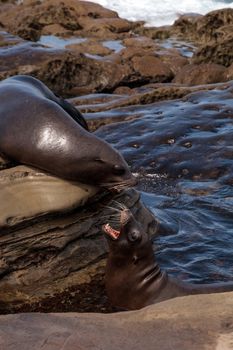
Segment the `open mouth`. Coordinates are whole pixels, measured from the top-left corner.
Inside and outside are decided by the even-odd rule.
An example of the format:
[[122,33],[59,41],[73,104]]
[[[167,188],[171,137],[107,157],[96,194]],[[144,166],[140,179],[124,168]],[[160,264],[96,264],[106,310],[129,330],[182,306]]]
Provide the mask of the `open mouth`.
[[103,225],[103,229],[105,233],[111,237],[112,239],[116,240],[118,239],[120,235],[120,231],[114,229],[109,225],[111,224],[106,223],[108,224]]

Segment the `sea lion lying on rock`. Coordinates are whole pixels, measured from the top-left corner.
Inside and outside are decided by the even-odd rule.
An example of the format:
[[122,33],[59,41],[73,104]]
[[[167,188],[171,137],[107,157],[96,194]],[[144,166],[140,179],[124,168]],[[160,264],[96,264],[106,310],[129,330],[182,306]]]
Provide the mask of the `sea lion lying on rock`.
[[76,181],[96,186],[119,190],[134,185],[135,180],[122,156],[107,143],[96,136],[88,132],[86,123],[80,112],[66,101],[56,96],[40,81],[30,76],[19,75],[5,80],[0,83],[0,155],[11,160],[40,169],[67,180]]
[[[182,282],[178,279],[170,277],[166,272],[161,270],[155,259],[151,240],[147,233],[143,230],[138,221],[137,222],[129,209],[123,207],[120,211],[120,230],[113,229],[110,224],[105,224],[102,228],[106,236],[109,247],[109,253],[107,261],[106,274],[106,288],[109,299],[114,306],[129,310],[139,309],[148,305],[176,297],[194,294],[200,294],[224,292],[233,290],[233,283],[219,283],[208,285],[196,285]],[[116,217],[113,223],[116,224]]]

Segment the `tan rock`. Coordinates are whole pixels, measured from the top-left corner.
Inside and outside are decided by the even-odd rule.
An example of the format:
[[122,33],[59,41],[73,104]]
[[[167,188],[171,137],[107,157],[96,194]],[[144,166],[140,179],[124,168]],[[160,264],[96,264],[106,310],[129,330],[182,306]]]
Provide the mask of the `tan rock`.
[[233,80],[233,64],[231,64],[225,71],[224,75],[224,79],[228,81],[229,80]]
[[99,42],[93,39],[90,39],[80,44],[71,44],[66,46],[66,48],[73,50],[77,52],[88,53],[92,55],[97,55],[104,56],[109,55],[114,51],[104,46]]
[[143,77],[146,79],[150,78],[154,82],[163,82],[168,81],[172,78],[172,73],[168,66],[164,63],[158,58],[153,56],[146,56],[142,57],[135,57],[132,59],[133,69]]
[[20,36],[24,39],[36,41],[40,38],[41,34],[45,34],[49,33],[61,35],[67,34],[67,31],[74,35],[76,34],[80,36],[88,35],[97,36],[110,35],[110,37],[120,33],[129,31],[137,25],[124,19],[120,19],[115,11],[108,10],[97,4],[86,1],[81,1],[69,0],[65,2],[61,0],[46,0],[48,1],[41,2],[25,1],[19,5],[12,6],[8,8],[6,6],[5,11],[0,12],[0,20],[7,31]]
[[144,348],[148,350],[167,350],[172,349],[187,350],[231,350],[233,342],[233,320],[232,316],[233,302],[233,293],[225,293],[223,294],[192,296],[174,299],[150,306],[139,311],[110,314],[108,315],[89,313],[82,314],[74,313],[48,314],[41,314],[35,313],[0,316],[0,339],[3,350],[12,350],[25,349],[36,350],[40,348],[47,350],[56,350],[62,347],[63,350],[94,350],[98,349],[107,350],[140,350]]
[[224,76],[226,69],[224,66],[216,64],[206,63],[208,64],[202,64],[198,65],[192,64],[184,66],[178,73],[175,77],[173,81],[174,83],[192,85],[210,84],[215,83],[221,82],[225,81]]
[[16,167],[0,171],[0,195],[1,199],[0,206],[0,230],[4,227],[10,227],[33,218],[38,217],[47,213],[57,213],[69,210],[78,206],[83,206],[89,198],[94,196],[98,191],[97,187],[66,181],[29,167],[23,166],[18,166]]

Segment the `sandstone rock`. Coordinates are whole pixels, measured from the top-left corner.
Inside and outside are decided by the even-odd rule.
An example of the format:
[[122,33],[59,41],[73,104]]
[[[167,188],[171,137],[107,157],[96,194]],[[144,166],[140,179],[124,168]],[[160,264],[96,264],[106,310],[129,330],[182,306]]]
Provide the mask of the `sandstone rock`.
[[229,80],[233,80],[233,64],[231,64],[225,71],[224,75],[224,79],[228,81]]
[[[28,74],[36,77],[40,79],[52,89],[56,93],[63,95],[69,94],[72,88],[77,85],[86,86],[97,82],[93,82],[92,78],[88,72],[88,70],[93,72],[96,68],[99,72],[98,64],[87,58],[78,54],[76,55],[66,50],[61,50],[46,48],[41,45],[20,40],[9,47],[6,51],[2,45],[2,50],[0,50],[0,79],[4,79],[10,76],[18,74]],[[1,35],[6,37],[4,44],[8,48],[8,33]],[[12,41],[12,36],[10,39],[10,44]]]
[[195,53],[193,57],[193,63],[197,64],[204,63],[214,63],[226,66],[226,67],[230,66],[233,62],[233,34],[232,37],[227,38],[224,40],[213,43],[207,44],[199,48]]
[[108,10],[97,4],[89,2],[71,0],[64,2],[61,0],[49,0],[45,2],[39,2],[27,1],[13,7],[0,13],[0,21],[7,31],[20,36],[24,39],[36,41],[40,38],[41,34],[49,33],[65,35],[70,33],[70,35],[87,36],[106,36],[114,37],[118,34],[126,32],[134,28],[137,24],[119,18],[116,12]]
[[[92,35],[91,36],[103,38],[118,38],[121,36],[115,35],[127,32],[128,32],[132,29],[134,28],[134,27],[131,22],[128,21],[123,19],[117,18],[99,18],[92,20],[94,19],[87,19],[79,20],[83,27],[83,31],[82,35],[88,36]],[[76,34],[78,34],[77,31]]]
[[173,81],[174,83],[192,85],[210,84],[215,83],[222,82],[226,79],[224,79],[224,74],[226,70],[227,69],[223,66],[216,64],[201,64],[199,65],[191,64],[183,67],[175,77]]
[[217,42],[224,40],[226,40],[227,36],[232,36],[233,14],[233,9],[229,8],[227,9],[223,9],[212,11],[204,16],[196,15],[189,16],[185,15],[180,17],[174,24],[172,30],[173,33],[178,34],[187,39],[207,44],[209,44],[210,41]]
[[127,47],[134,47],[138,48],[140,47],[144,49],[156,49],[157,47],[155,41],[150,38],[143,36],[135,36],[137,37],[132,37],[124,39],[123,41],[123,45],[124,45]]
[[69,210],[78,206],[83,206],[89,198],[94,196],[99,191],[96,187],[73,182],[65,181],[30,167],[22,166],[18,166],[6,170],[0,171],[0,195],[1,199],[0,208],[0,229],[11,227],[48,213],[57,213]]
[[139,26],[135,29],[135,33],[141,35],[154,39],[160,39],[162,40],[167,38],[170,37],[171,33],[171,26],[152,27],[146,27],[142,24],[143,25]]
[[183,67],[189,63],[189,60],[185,57],[181,56],[180,54],[173,50],[168,50],[165,52],[158,52],[159,56],[159,57],[169,68],[172,71],[173,75],[176,75],[182,68]]
[[233,320],[232,316],[233,300],[233,293],[220,293],[222,294],[201,295],[178,298],[153,305],[138,311],[105,315],[95,314],[62,313],[58,314],[41,314],[35,313],[0,316],[0,336],[2,348],[6,350],[36,350],[40,348],[47,350],[53,350],[61,348],[65,350],[87,349],[118,350],[140,350],[144,348],[148,350],[158,349],[163,350],[173,349],[188,350],[231,350],[233,339]]
[[145,56],[141,57],[133,57],[131,61],[133,66],[133,68],[136,74],[140,74],[142,78],[146,80],[146,81],[155,82],[163,82],[170,81],[173,76],[173,75],[169,67],[158,58],[153,56]]
[[67,37],[72,36],[72,32],[63,27],[61,24],[51,24],[44,26],[41,30],[41,31],[37,37],[40,38],[41,35],[52,35],[62,37]]
[[80,44],[71,44],[66,46],[66,48],[73,50],[76,52],[89,53],[87,54],[96,55],[105,56],[110,54],[114,51],[102,45],[102,43],[97,41],[93,39],[90,39]]
[[25,41],[18,39],[13,46],[12,39],[14,37],[10,37],[10,47],[6,50],[3,48],[8,47],[8,34],[2,32],[2,36],[6,36],[5,40],[2,45],[2,50],[0,50],[0,79],[4,79],[10,76],[18,74],[28,74],[38,78],[51,88],[54,92],[63,96],[81,94],[105,90],[113,90],[130,75],[130,69],[126,66],[119,66],[113,62],[101,62],[84,56],[84,55],[74,51],[48,48],[38,44]]

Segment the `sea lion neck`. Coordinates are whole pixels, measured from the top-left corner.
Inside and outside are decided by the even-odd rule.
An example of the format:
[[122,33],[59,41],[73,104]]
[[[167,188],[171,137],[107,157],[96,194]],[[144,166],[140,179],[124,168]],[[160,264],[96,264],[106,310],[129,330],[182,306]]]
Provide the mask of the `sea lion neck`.
[[126,211],[121,215],[122,225],[119,237],[115,241],[108,237],[109,253],[106,270],[106,285],[107,293],[112,303],[116,306],[127,309],[137,309],[150,304],[154,301],[155,296],[159,297],[160,292],[165,286],[167,281],[167,277],[166,273],[161,271],[159,266],[156,261],[154,255],[151,241],[149,236],[142,228],[139,222],[136,221],[132,213]]

